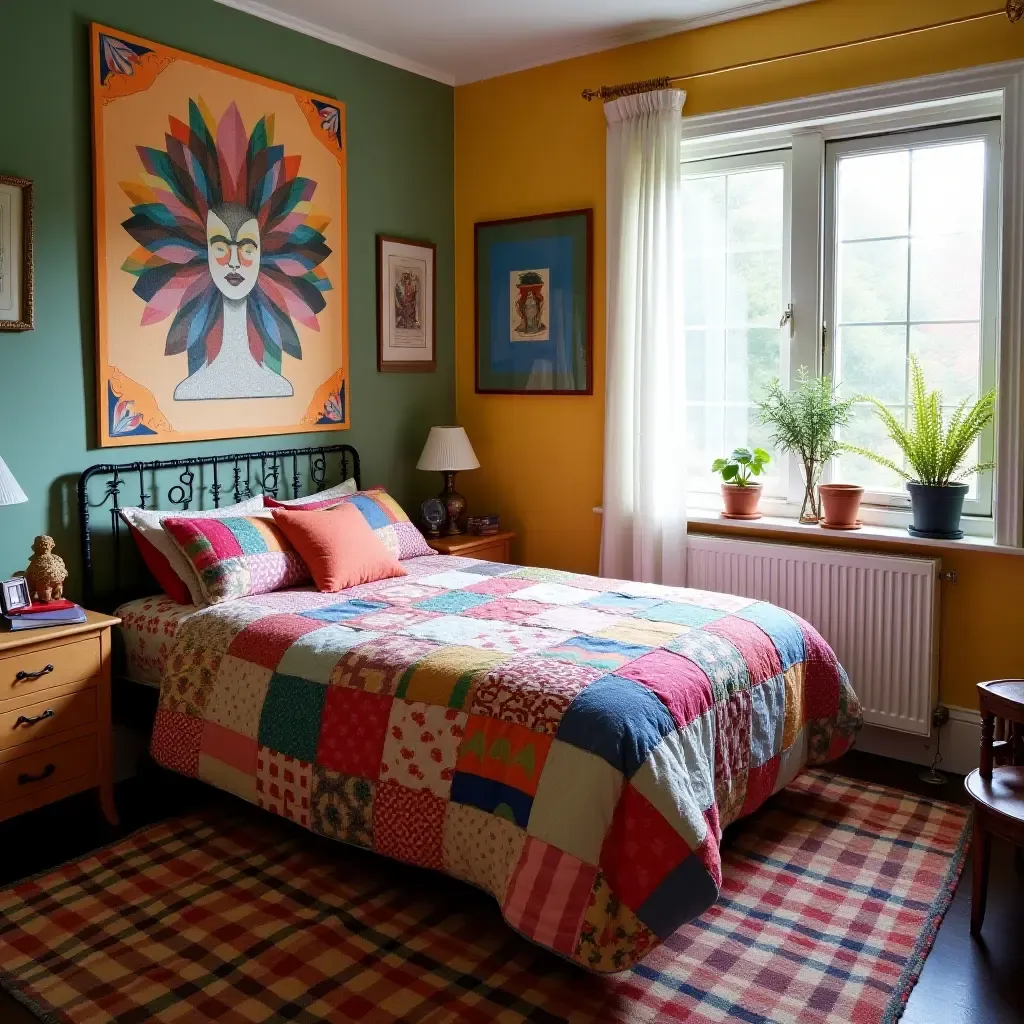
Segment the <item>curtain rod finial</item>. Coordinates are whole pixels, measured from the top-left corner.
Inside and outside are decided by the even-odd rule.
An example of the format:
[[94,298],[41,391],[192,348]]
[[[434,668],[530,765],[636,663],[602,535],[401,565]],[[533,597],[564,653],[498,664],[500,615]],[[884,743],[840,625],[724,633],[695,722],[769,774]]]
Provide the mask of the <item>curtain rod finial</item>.
[[1021,20],[1024,15],[1024,0],[1007,0],[1006,9],[1006,13],[1008,18],[1011,23],[1015,23]]
[[595,99],[600,98],[601,90],[593,90],[585,88],[583,89],[581,94],[583,99],[589,102]]

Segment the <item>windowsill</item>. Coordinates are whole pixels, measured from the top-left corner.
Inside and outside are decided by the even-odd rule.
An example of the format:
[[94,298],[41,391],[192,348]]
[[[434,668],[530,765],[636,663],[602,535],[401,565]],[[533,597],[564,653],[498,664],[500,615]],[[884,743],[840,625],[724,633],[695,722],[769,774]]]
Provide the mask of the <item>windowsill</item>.
[[718,510],[687,509],[688,526],[695,528],[713,525],[716,533],[733,533],[739,535],[746,533],[778,535],[788,540],[800,537],[819,539],[824,536],[831,540],[866,540],[891,544],[895,546],[953,550],[967,549],[994,553],[1024,555],[1024,549],[996,544],[993,538],[969,535],[959,540],[941,540],[913,537],[905,529],[867,524],[855,531],[826,530],[819,526],[802,524],[793,518],[767,515],[758,520],[746,521],[724,519]]

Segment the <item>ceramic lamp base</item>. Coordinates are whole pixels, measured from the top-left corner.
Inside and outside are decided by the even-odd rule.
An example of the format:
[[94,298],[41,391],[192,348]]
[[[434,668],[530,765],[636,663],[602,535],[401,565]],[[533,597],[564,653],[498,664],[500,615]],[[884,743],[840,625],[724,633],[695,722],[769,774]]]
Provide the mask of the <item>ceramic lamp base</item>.
[[462,534],[459,524],[465,510],[466,504],[464,497],[454,489],[454,472],[444,472],[444,488],[438,497],[446,509],[446,520],[443,529],[444,534],[450,536]]

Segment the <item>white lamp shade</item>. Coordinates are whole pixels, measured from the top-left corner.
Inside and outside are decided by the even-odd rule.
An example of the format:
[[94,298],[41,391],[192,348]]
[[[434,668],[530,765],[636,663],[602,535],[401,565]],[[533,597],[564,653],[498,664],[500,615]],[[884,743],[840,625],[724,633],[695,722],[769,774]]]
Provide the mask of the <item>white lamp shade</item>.
[[20,486],[2,458],[0,458],[0,505],[9,505],[27,502],[28,497]]
[[478,469],[480,464],[474,452],[464,428],[455,426],[436,426],[431,428],[428,438],[417,465],[417,469],[442,472]]

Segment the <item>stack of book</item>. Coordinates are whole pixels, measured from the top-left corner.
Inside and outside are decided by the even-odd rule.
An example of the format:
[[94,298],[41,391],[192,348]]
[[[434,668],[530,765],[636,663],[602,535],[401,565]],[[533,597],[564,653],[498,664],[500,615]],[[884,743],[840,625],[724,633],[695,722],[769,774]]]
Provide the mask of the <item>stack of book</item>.
[[45,603],[35,603],[24,608],[12,611],[0,617],[2,628],[9,631],[16,631],[72,624],[86,621],[86,613],[80,606],[70,601],[62,600]]
[[484,516],[472,516],[467,519],[467,530],[472,534],[484,536],[494,534],[500,532],[499,515],[486,515]]

